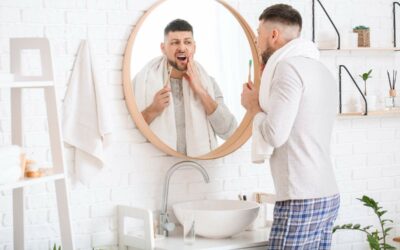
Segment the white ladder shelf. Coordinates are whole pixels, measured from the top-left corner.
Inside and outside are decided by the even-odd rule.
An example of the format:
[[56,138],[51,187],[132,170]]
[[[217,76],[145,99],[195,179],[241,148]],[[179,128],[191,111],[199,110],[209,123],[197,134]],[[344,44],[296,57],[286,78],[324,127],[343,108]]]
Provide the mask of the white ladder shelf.
[[[22,178],[16,182],[0,185],[0,190],[12,189],[13,197],[13,210],[14,244],[13,249],[20,250],[24,250],[24,217],[24,187],[40,183],[54,182],[58,211],[58,215],[61,235],[62,249],[73,250],[74,246],[71,223],[69,203],[69,198],[66,165],[64,160],[63,143],[57,107],[57,102],[53,76],[49,42],[46,38],[13,38],[10,43],[11,45],[11,71],[15,76],[16,81],[8,83],[0,83],[0,89],[8,88],[11,89],[11,114],[12,136],[12,144],[18,145],[23,147],[23,134],[22,93],[24,88],[43,88],[45,97],[50,143],[53,168],[53,172],[45,176],[36,178]],[[20,74],[20,53],[22,49],[39,49],[41,54],[43,77],[25,77]]]

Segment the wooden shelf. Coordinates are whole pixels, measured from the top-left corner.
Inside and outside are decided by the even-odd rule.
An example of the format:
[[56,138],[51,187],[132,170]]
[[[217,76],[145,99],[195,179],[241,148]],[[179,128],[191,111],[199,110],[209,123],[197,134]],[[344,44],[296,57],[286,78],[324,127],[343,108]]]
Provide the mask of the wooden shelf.
[[65,175],[62,173],[50,173],[46,175],[41,177],[33,178],[29,178],[25,177],[18,180],[17,181],[3,184],[0,184],[0,191],[9,189],[13,189],[17,188],[24,187],[36,184],[43,183],[56,180],[65,178]]
[[0,83],[0,88],[39,88],[51,86],[54,86],[54,82],[52,81],[39,81],[41,82],[35,81],[14,81],[16,82]]
[[[10,38],[10,65],[14,66],[12,72],[15,76],[13,79],[7,80],[7,76],[13,78],[7,73],[3,73],[0,82],[0,89],[6,88],[11,89],[10,101],[11,107],[11,143],[15,145],[24,145],[23,115],[24,88],[42,88],[44,91],[44,98],[46,106],[47,121],[50,146],[52,168],[45,171],[44,176],[33,178],[21,178],[17,181],[12,181],[9,183],[0,185],[0,190],[12,189],[13,227],[13,245],[14,249],[25,249],[25,230],[24,226],[25,222],[25,200],[24,187],[42,183],[55,183],[55,193],[57,202],[59,226],[63,249],[75,249],[74,245],[69,204],[69,193],[67,182],[67,171],[64,160],[64,156],[62,134],[57,105],[58,104],[53,76],[52,59],[49,42],[47,38]],[[23,50],[33,50],[39,50],[41,61],[42,74],[40,76],[24,77],[19,73],[22,68],[20,57]],[[24,79],[27,81],[15,81],[15,79]],[[40,80],[45,79],[50,81]]]
[[369,111],[367,116],[363,115],[363,113],[359,112],[353,112],[338,114],[338,117],[375,117],[394,116],[400,116],[400,109],[395,109],[393,110],[388,110],[370,111]]
[[371,47],[358,47],[356,48],[343,48],[339,49],[335,48],[319,48],[320,51],[344,51],[348,52],[355,51],[379,51],[383,52],[388,51],[400,51],[400,48],[396,48],[390,47],[387,48],[383,47],[375,47],[377,48]]

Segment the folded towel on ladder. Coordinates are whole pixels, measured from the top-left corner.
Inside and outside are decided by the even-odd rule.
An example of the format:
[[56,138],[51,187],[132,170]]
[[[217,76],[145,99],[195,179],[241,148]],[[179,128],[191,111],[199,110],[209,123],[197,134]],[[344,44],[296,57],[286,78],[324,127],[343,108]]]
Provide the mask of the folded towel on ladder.
[[0,184],[2,184],[12,182],[17,180],[22,176],[21,161],[21,152],[22,152],[20,147],[15,145],[8,145],[6,146],[0,146],[0,172],[1,170],[0,179]]

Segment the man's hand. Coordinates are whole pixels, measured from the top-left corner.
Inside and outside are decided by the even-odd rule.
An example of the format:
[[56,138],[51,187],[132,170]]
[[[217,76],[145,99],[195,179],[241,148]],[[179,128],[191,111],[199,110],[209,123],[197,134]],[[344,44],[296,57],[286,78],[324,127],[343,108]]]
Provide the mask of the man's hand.
[[171,86],[167,85],[166,86],[156,93],[153,99],[153,103],[151,105],[152,110],[158,114],[158,115],[169,105],[171,88],[169,87]]
[[160,115],[165,108],[169,105],[170,101],[170,95],[171,89],[169,85],[166,85],[166,86],[156,93],[153,99],[153,100],[152,104],[143,111],[142,110],[142,114],[147,124],[150,124],[156,117]]
[[187,69],[186,73],[185,73],[184,77],[188,80],[190,87],[194,93],[199,95],[204,93],[205,91],[201,83],[200,76],[196,66],[195,67],[194,61],[192,56],[190,56],[188,60]]
[[189,83],[190,87],[192,90],[197,96],[200,99],[203,106],[207,115],[209,115],[213,113],[217,108],[218,107],[218,103],[210,97],[206,90],[202,87],[200,75],[194,63],[193,56],[190,56],[188,61],[187,70],[184,76],[187,80]]
[[248,82],[248,83],[243,84],[243,90],[241,96],[241,103],[244,108],[253,116],[259,112],[262,112],[262,109],[260,108],[259,101],[259,97],[258,90],[257,90],[252,82]]

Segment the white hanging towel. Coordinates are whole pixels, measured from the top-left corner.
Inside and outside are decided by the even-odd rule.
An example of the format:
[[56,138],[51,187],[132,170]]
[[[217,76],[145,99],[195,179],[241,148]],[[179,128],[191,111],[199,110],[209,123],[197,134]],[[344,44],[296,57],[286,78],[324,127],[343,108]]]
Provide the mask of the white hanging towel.
[[[313,42],[299,38],[291,41],[275,52],[273,54],[269,59],[263,71],[260,84],[259,99],[260,107],[267,115],[269,111],[268,101],[276,67],[280,61],[292,57],[296,57],[298,56],[310,58],[318,60],[320,55],[316,46]],[[252,163],[263,163],[270,158],[273,153],[274,148],[264,138],[258,126],[258,121],[253,123],[252,142]]]
[[84,39],[80,45],[79,49],[64,101],[63,110],[63,133],[65,142],[75,147],[75,173],[79,180],[85,184],[89,184],[91,178],[98,174],[105,165],[105,148],[111,143],[111,125],[110,127],[111,118],[107,109],[106,84],[98,79],[95,74],[95,69],[88,44]]

